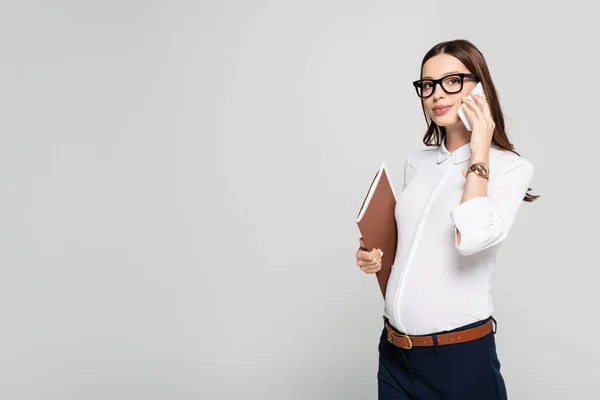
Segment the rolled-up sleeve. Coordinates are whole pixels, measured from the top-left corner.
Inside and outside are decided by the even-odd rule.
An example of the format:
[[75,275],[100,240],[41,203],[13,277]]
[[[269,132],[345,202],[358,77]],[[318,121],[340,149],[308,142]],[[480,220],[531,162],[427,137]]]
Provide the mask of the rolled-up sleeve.
[[[471,199],[453,208],[449,214],[455,225],[455,245],[459,253],[463,255],[470,255],[486,249],[499,243],[506,238],[513,223],[518,210],[534,176],[534,169],[532,163],[526,162],[510,168],[495,180],[490,181],[486,197],[479,197]],[[456,238],[456,231],[460,232],[460,245]]]

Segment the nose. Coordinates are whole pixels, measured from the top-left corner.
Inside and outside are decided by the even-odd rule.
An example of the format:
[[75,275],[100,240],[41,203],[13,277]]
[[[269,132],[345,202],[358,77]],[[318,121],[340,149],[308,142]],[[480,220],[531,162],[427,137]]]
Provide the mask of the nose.
[[436,100],[445,96],[445,93],[441,86],[441,83],[437,82],[434,85],[432,97]]

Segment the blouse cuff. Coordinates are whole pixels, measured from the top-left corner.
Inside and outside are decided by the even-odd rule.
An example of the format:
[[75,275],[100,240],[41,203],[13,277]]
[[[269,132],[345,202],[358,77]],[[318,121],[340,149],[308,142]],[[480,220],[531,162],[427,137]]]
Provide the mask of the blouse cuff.
[[489,200],[487,197],[476,197],[465,202],[457,206],[451,210],[450,215],[456,228],[460,233],[462,243],[458,244],[455,237],[455,244],[458,251],[465,255],[472,254],[482,249],[490,239],[493,234],[494,224],[490,207]]

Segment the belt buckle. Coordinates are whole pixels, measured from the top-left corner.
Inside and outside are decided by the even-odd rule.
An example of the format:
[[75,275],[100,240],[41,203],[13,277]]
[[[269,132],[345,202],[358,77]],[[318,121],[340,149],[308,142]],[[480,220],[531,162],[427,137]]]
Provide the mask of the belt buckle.
[[413,344],[411,338],[407,335],[403,334],[399,334],[388,331],[387,339],[388,341],[389,342],[393,344],[392,336],[396,336],[400,338],[406,338],[406,339],[408,342],[408,347],[397,346],[407,350],[409,350],[413,348]]

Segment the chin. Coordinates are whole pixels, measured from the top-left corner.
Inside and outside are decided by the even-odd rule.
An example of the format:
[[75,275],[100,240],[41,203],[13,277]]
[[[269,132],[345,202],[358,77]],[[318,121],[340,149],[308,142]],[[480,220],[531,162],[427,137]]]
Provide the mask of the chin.
[[451,126],[456,124],[461,121],[460,120],[458,116],[450,116],[445,115],[438,117],[436,116],[432,118],[432,121],[437,125],[441,127],[446,127]]

